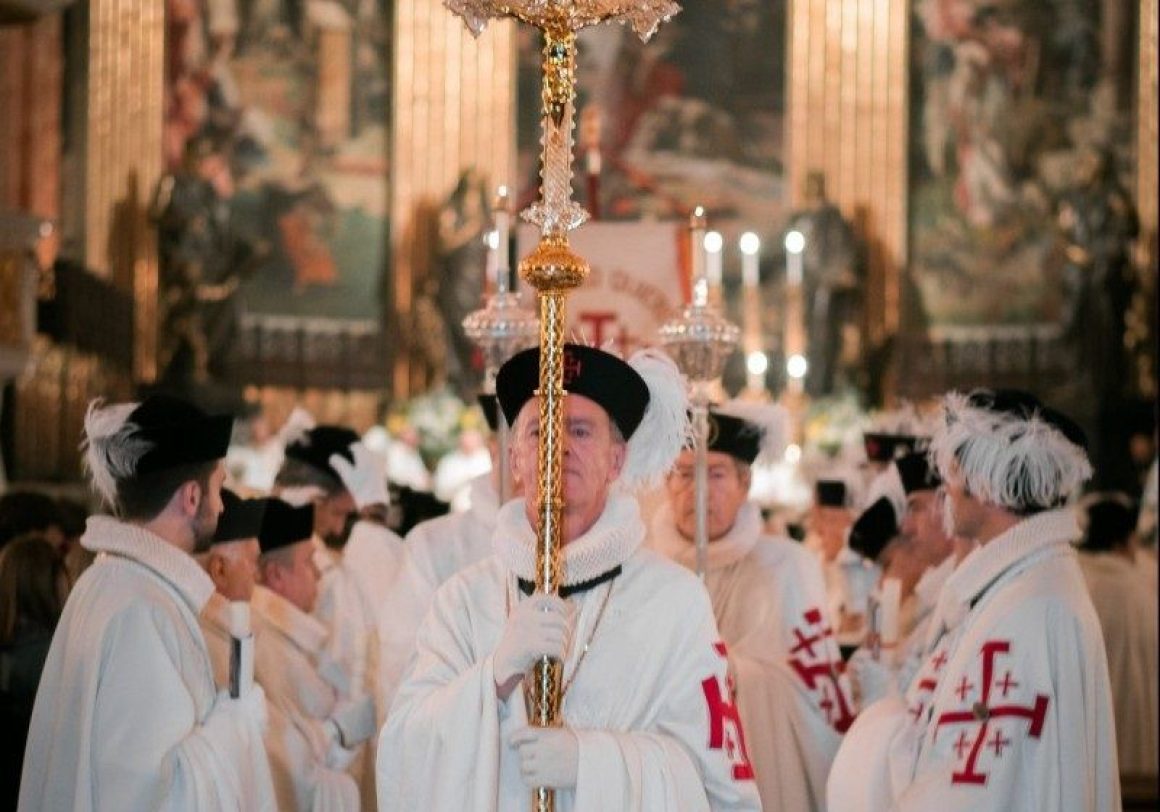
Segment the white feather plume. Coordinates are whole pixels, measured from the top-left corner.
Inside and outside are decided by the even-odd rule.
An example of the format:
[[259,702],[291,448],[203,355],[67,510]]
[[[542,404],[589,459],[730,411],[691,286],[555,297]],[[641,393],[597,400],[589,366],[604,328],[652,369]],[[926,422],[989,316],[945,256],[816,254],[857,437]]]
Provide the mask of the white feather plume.
[[788,438],[788,417],[785,409],[777,404],[737,400],[733,400],[714,408],[715,412],[738,418],[756,426],[760,434],[759,449],[755,464],[762,465],[771,465],[780,461],[784,455]]
[[138,427],[126,421],[139,404],[135,403],[121,403],[105,406],[101,399],[90,402],[84,421],[84,433],[81,445],[84,466],[89,476],[93,488],[109,509],[115,509],[117,502],[117,483],[133,477],[140,459],[154,446],[150,441],[132,436]]
[[295,406],[283,425],[276,435],[278,443],[284,448],[305,438],[310,430],[316,427],[316,422],[311,413],[301,406]]
[[931,442],[930,455],[942,478],[951,482],[957,478],[974,497],[1018,513],[1047,509],[1073,498],[1092,475],[1092,469],[1084,450],[1067,439],[1063,433],[1036,414],[1028,418],[972,406],[966,394],[951,392],[943,399],[944,422],[935,432]]
[[625,488],[633,490],[656,485],[671,468],[690,435],[688,390],[685,379],[671,358],[659,349],[649,348],[634,353],[627,363],[645,380],[650,398],[641,423],[628,441],[626,459],[618,481]]
[[865,497],[860,501],[864,509],[869,507],[881,498],[885,497],[891,505],[894,511],[896,519],[900,524],[905,515],[907,506],[907,496],[897,465],[890,464],[870,481]]

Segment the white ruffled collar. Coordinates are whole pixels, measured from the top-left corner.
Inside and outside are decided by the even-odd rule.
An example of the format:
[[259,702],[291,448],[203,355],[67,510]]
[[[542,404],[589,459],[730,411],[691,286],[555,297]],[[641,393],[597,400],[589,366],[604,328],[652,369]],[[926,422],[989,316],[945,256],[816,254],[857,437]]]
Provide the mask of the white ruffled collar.
[[110,516],[96,515],[88,518],[85,532],[81,539],[81,546],[95,553],[102,553],[122,557],[140,563],[174,586],[196,615],[200,614],[215,589],[212,580],[192,556],[141,526],[121,521]]
[[[645,530],[636,498],[614,493],[609,495],[604,510],[594,525],[584,534],[563,547],[563,585],[572,585],[591,580],[624,563],[636,550],[644,540]],[[526,580],[535,580],[535,534],[526,516],[524,499],[520,498],[504,504],[498,511],[496,528],[493,535],[493,546],[500,559],[509,571]]]
[[[759,508],[753,503],[747,502],[741,506],[730,530],[722,537],[707,544],[706,566],[709,571],[725,568],[742,559],[753,550],[762,534],[763,525]],[[656,550],[691,570],[696,568],[696,547],[693,541],[684,537],[677,528],[671,506],[666,502],[657,509],[651,524],[652,535],[650,541]]]

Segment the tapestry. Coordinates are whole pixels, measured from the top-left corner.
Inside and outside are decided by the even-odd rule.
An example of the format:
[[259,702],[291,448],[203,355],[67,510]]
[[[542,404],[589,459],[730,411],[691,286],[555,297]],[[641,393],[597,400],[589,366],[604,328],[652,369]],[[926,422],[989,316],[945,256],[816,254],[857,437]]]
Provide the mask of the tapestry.
[[904,319],[908,329],[997,325],[1039,325],[1074,332],[1084,319],[1084,299],[1106,295],[1102,285],[1117,286],[1115,257],[1134,233],[1134,216],[1127,201],[1134,153],[1133,97],[1137,4],[1108,0],[915,0],[912,9],[909,193],[909,288]]
[[[785,107],[785,4],[747,0],[685,0],[680,11],[644,45],[626,26],[606,25],[588,28],[579,35],[575,198],[604,220],[666,220],[686,216],[695,205],[704,205],[713,223],[732,220],[764,237],[773,237],[783,201],[783,122]],[[519,202],[525,206],[536,197],[539,147],[540,39],[537,31],[522,26],[519,54],[518,129]],[[599,179],[594,185],[587,178],[589,171]]]
[[[381,281],[388,262],[388,169],[391,6],[383,0],[167,0],[166,163],[174,179],[197,172],[211,183],[216,193],[189,206],[206,208],[208,221],[227,235],[205,249],[231,253],[230,268],[243,270],[237,294],[243,312],[252,314],[378,320],[381,312]],[[176,233],[188,233],[188,225],[178,219]],[[163,223],[161,251],[164,263],[166,232]]]

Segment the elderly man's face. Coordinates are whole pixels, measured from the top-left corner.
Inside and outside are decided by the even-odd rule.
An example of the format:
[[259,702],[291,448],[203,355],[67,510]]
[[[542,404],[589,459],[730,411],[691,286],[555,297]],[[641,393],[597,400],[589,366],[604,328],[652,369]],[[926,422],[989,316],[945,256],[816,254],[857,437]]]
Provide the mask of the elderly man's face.
[[[741,507],[747,500],[750,481],[749,467],[740,465],[731,455],[719,452],[709,452],[707,470],[708,493],[706,522],[709,540],[717,540],[729,532]],[[687,538],[693,539],[695,535],[695,453],[691,450],[684,450],[666,480],[667,494],[678,531]]]
[[[563,536],[565,543],[586,532],[602,513],[609,489],[619,475],[625,461],[626,445],[615,431],[608,414],[595,402],[581,395],[570,394],[564,400],[563,474],[564,508]],[[527,504],[529,520],[535,525],[536,505],[538,498],[538,447],[540,432],[538,398],[532,398],[522,408],[514,428],[514,441],[511,448],[512,471],[516,480],[530,497]]]

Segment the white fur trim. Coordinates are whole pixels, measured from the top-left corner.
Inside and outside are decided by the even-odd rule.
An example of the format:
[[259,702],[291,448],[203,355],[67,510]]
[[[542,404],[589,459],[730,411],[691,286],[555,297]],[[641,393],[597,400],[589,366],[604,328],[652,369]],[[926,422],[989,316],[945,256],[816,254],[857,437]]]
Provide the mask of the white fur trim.
[[671,358],[659,349],[650,348],[636,352],[627,362],[643,378],[649,391],[650,398],[641,423],[628,441],[626,459],[618,483],[631,491],[656,485],[671,468],[691,433],[688,417],[688,391],[685,379]]
[[132,436],[138,427],[126,420],[137,407],[138,403],[121,403],[105,406],[103,400],[97,399],[90,402],[84,421],[84,434],[81,446],[84,467],[88,474],[93,488],[109,509],[115,509],[117,502],[117,481],[133,478],[140,460],[153,446],[152,442]]
[[930,456],[944,481],[960,480],[974,497],[1018,513],[1053,508],[1074,497],[1093,473],[1085,451],[1070,441],[1057,429],[1036,414],[1027,419],[972,406],[965,394],[952,392],[943,399],[945,420],[932,437]]
[[780,461],[784,455],[788,436],[788,415],[784,408],[776,404],[734,400],[715,408],[716,412],[743,420],[758,427],[760,434],[759,449],[755,464],[762,465],[772,465]]

